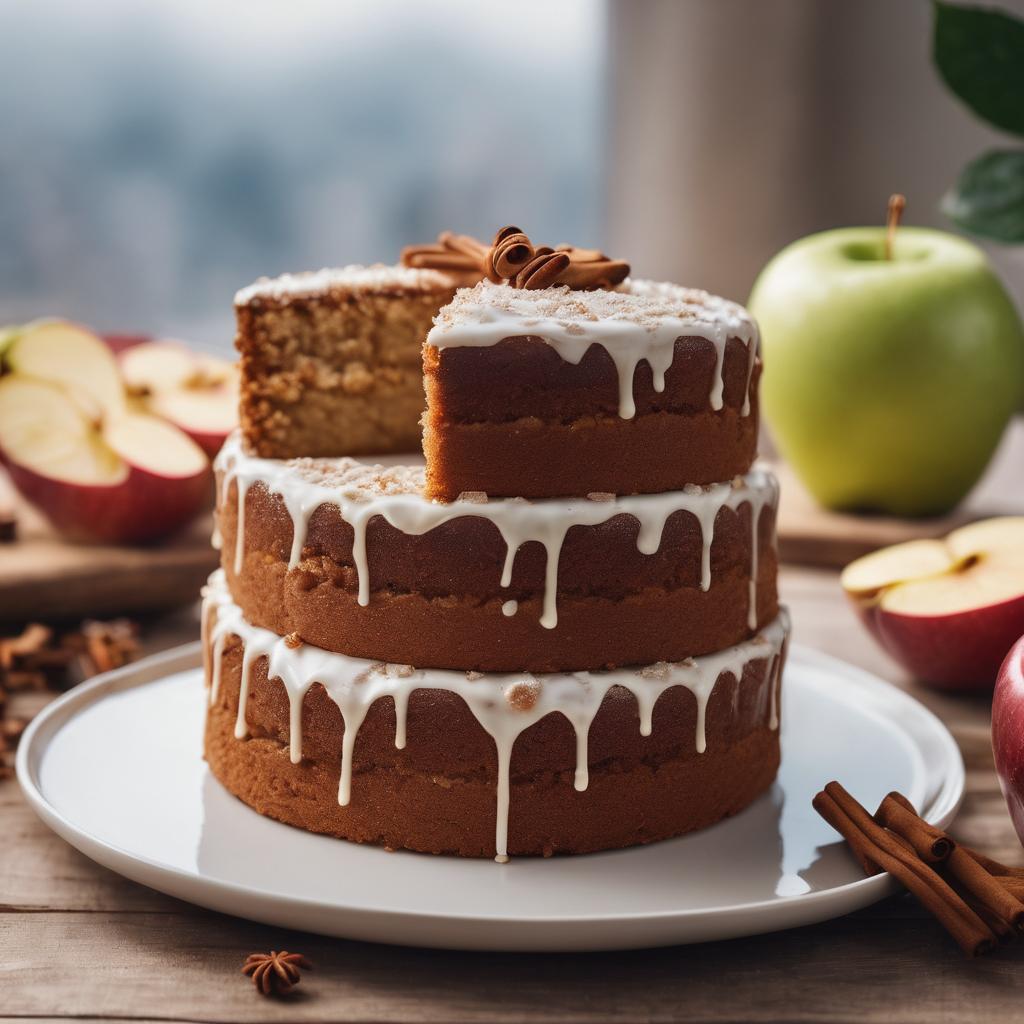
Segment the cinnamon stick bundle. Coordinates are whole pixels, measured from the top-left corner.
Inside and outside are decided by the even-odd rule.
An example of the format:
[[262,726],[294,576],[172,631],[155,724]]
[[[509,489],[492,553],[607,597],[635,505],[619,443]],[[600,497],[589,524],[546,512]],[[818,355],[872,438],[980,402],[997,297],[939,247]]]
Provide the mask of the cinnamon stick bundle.
[[813,804],[818,813],[843,836],[865,873],[871,875],[885,870],[905,886],[935,916],[969,957],[991,952],[999,942],[1008,942],[1024,932],[1024,869],[1013,869],[966,847],[958,846],[946,833],[923,820],[907,798],[896,792],[888,794],[873,817],[837,782],[831,782],[814,799]]
[[995,933],[927,863],[919,859],[889,832],[875,822],[870,814],[837,782],[831,782],[814,798],[813,805],[817,812],[844,837],[867,874],[875,874],[879,869],[888,872],[916,896],[925,908],[937,918],[968,956],[978,956],[993,951],[998,941]]

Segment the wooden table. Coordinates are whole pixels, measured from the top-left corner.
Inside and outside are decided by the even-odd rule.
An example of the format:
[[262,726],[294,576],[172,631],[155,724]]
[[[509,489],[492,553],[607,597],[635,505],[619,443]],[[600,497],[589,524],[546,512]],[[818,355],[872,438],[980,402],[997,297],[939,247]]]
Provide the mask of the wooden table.
[[[0,783],[0,1021],[90,1019],[203,1021],[518,1022],[690,1021],[800,1021],[959,1022],[1021,1019],[1024,1014],[1024,947],[1015,946],[978,961],[966,961],[937,925],[908,898],[894,898],[870,909],[820,925],[760,937],[658,950],[584,955],[465,954],[376,946],[289,932],[208,912],[140,887],[90,862],[47,830],[25,805],[15,782]],[[965,842],[1009,863],[1024,863],[992,769],[988,699],[940,696],[909,683],[860,630],[831,571],[787,568],[780,585],[792,610],[798,642],[826,650],[906,687],[944,719],[959,743],[967,763],[967,797],[952,832]],[[288,1001],[261,1000],[238,969],[248,952],[273,948],[299,950],[317,965]],[[151,623],[146,640],[154,651],[197,636],[195,609]],[[1024,499],[1018,468],[1007,462],[1000,475]]]

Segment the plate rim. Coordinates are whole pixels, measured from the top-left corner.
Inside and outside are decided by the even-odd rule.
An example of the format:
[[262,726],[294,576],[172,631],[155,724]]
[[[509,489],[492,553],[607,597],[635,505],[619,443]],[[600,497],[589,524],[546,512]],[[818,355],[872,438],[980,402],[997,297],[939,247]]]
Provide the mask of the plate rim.
[[[477,913],[442,913],[412,909],[374,908],[284,894],[226,880],[215,879],[130,851],[76,825],[52,804],[43,791],[38,773],[50,741],[73,716],[112,694],[156,683],[174,674],[198,669],[202,662],[201,642],[195,641],[153,655],[88,680],[52,701],[28,724],[16,754],[16,774],[27,803],[48,828],[89,858],[137,883],[188,902],[249,919],[317,931],[317,925],[290,923],[303,913],[343,914],[378,922],[373,931],[387,931],[400,924],[435,924],[481,929],[503,927],[514,931],[542,925],[556,933],[596,923],[643,925],[676,923],[723,922],[731,916],[742,915],[746,920],[742,930],[711,931],[709,938],[749,935],[828,920],[874,903],[896,890],[895,882],[887,873],[861,878],[826,889],[745,903],[707,907],[632,912],[619,911],[578,914],[496,916]],[[945,775],[922,817],[941,828],[953,819],[963,800],[966,776],[961,750],[941,718],[909,693],[876,675],[829,654],[794,642],[789,651],[790,660],[851,679],[864,691],[912,707],[942,744]],[[592,945],[560,942],[555,937],[546,945],[528,944],[510,934],[504,942],[425,941],[421,935],[406,944],[458,949],[622,949],[700,941],[705,939],[665,938]],[[396,943],[393,939],[367,937],[365,927],[354,939]],[[822,904],[839,905],[835,912],[819,913]],[[320,928],[320,933],[342,936],[345,932]],[[254,913],[238,914],[239,902]],[[133,865],[146,869],[146,879],[139,876]],[[282,910],[288,922],[273,914]],[[784,918],[782,924],[763,919]]]

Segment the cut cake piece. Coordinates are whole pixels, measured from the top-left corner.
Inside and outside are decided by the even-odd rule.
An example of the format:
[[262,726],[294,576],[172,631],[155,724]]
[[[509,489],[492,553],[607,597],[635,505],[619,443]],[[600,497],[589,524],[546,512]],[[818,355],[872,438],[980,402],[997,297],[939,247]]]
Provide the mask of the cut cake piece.
[[266,458],[281,458],[418,451],[420,445],[420,420],[424,404],[421,371],[421,344],[439,308],[451,300],[462,278],[431,270],[382,265],[352,266],[260,280],[236,293],[235,305],[241,374],[240,420],[245,441],[252,451]]
[[428,405],[423,437],[429,497],[451,502],[463,491],[482,491],[493,497],[541,498],[602,492],[618,494],[653,493],[727,480],[748,470],[756,455],[758,424],[757,392],[760,369],[757,326],[742,307],[701,291],[646,281],[627,281],[615,290],[578,291],[562,287],[532,290],[485,282],[461,291],[438,313],[424,348],[424,375]]

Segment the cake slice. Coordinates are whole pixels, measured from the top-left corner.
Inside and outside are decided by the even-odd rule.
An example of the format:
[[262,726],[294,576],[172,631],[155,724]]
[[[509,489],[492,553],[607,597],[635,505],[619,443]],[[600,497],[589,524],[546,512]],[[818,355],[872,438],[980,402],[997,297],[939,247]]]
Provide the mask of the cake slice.
[[653,493],[724,481],[746,472],[756,455],[760,366],[756,325],[740,306],[700,291],[655,282],[627,281],[613,290],[579,291],[562,286],[534,290],[486,281],[461,291],[438,314],[424,347],[424,374],[428,405],[423,437],[429,497],[451,502],[462,492],[484,492],[493,497],[539,498],[605,492],[616,494]]
[[439,308],[453,298],[457,285],[466,278],[427,269],[377,265],[346,267],[261,280],[237,293],[235,303],[241,374],[240,421],[248,448],[263,457],[280,458],[417,451],[420,446],[420,422],[423,406],[421,344]]

